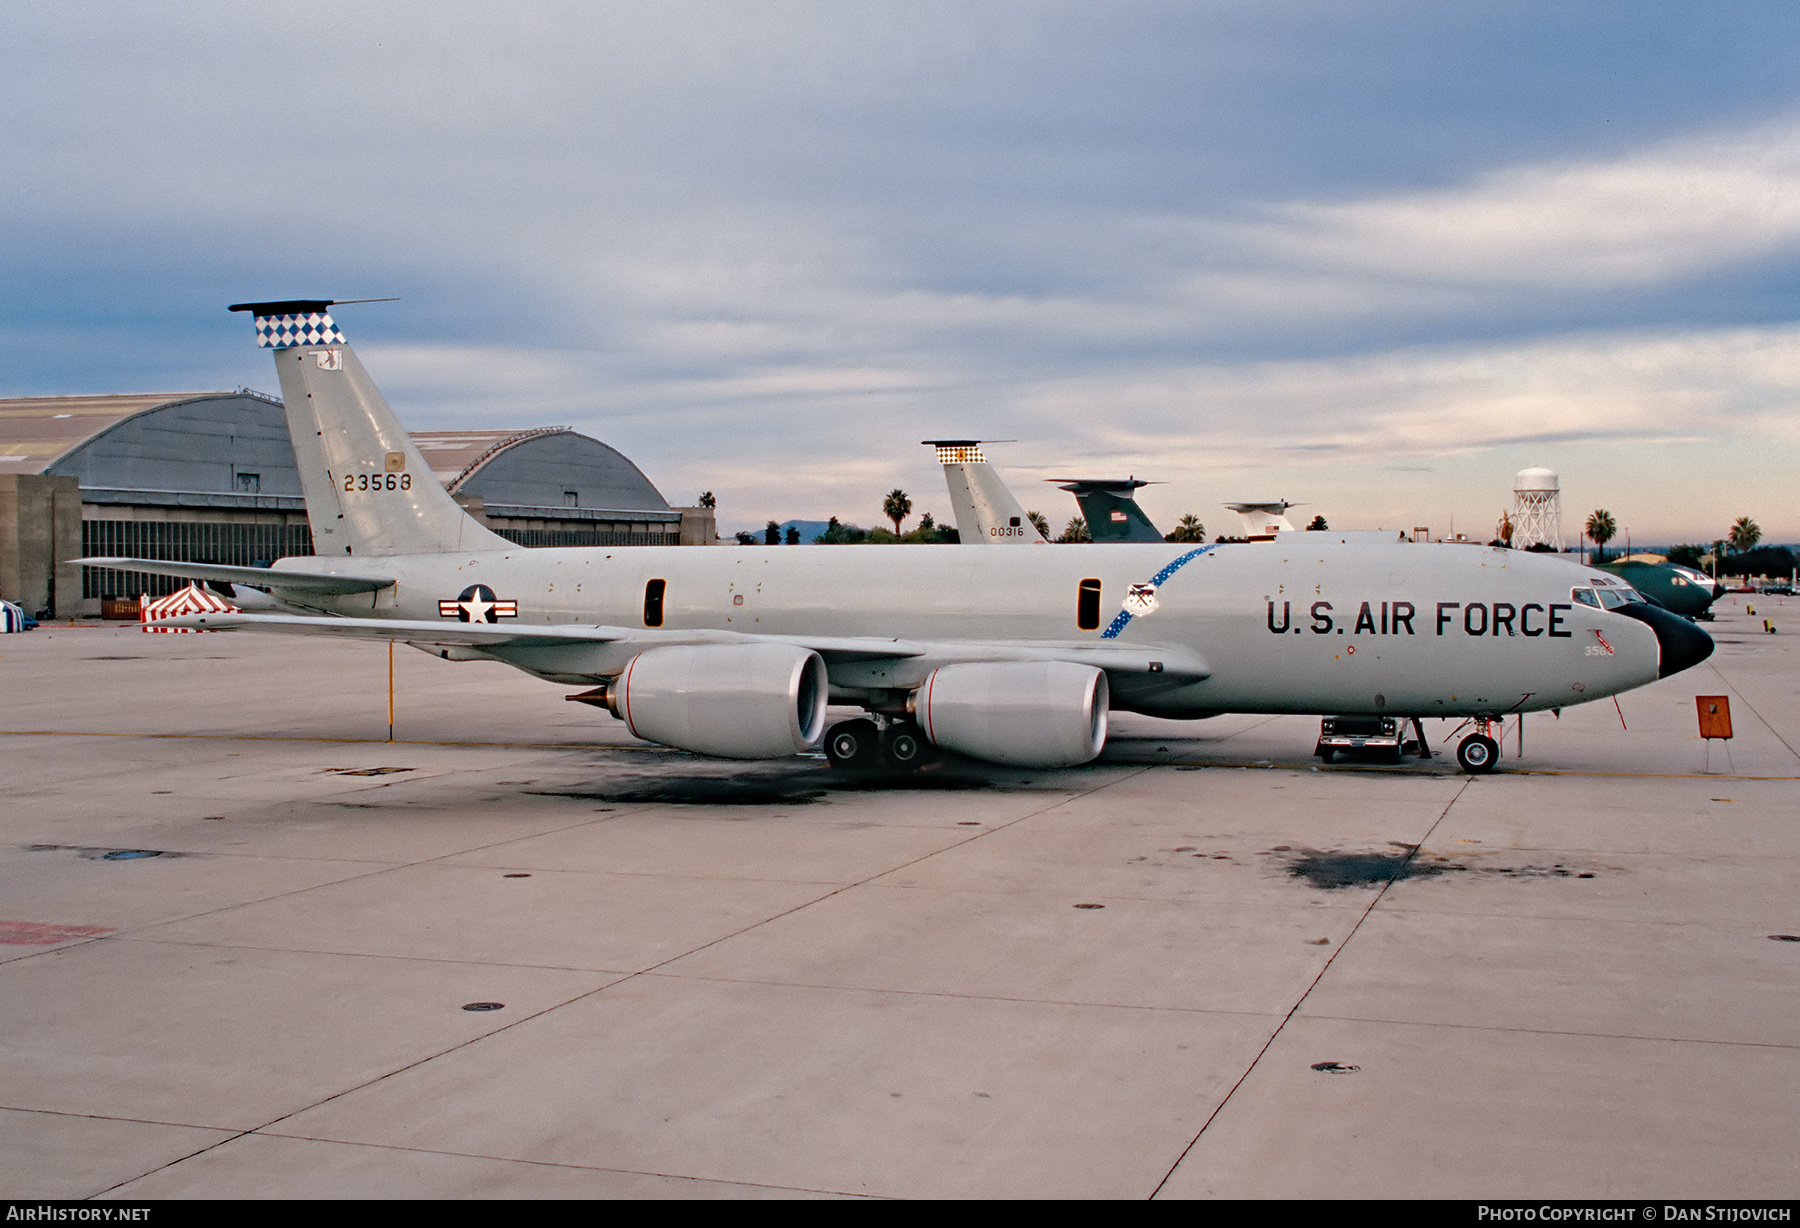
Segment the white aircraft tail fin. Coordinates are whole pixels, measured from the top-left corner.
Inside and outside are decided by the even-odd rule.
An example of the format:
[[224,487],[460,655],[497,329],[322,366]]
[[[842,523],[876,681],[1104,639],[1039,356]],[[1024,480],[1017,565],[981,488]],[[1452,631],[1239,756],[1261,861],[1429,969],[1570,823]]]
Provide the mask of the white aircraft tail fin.
[[234,304],[229,310],[252,312],[260,346],[272,348],[317,554],[324,556],[375,556],[507,549],[512,545],[467,515],[441,486],[328,313],[330,299]]
[[991,465],[987,463],[977,440],[940,440],[923,442],[935,448],[938,461],[942,463],[960,539],[963,543],[1024,544],[1044,544],[1044,539]]
[[1285,514],[1288,509],[1300,505],[1278,500],[1258,503],[1251,502],[1225,503],[1225,507],[1238,513],[1243,522],[1245,540],[1253,542],[1275,540],[1279,533],[1295,532],[1295,527],[1288,519]]

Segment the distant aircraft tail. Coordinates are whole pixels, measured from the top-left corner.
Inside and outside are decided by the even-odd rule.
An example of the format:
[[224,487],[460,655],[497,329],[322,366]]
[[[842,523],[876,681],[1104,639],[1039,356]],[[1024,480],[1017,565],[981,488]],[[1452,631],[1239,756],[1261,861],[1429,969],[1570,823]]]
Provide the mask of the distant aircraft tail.
[[259,344],[273,351],[317,555],[371,556],[507,549],[512,545],[467,515],[441,486],[328,313],[331,299],[233,304],[229,310],[252,312]]
[[1063,489],[1075,495],[1093,542],[1161,542],[1165,540],[1136,501],[1134,491],[1150,483],[1133,478],[1120,481],[1073,479],[1052,479]]
[[1026,544],[1044,544],[1045,540],[981,452],[978,440],[939,440],[923,442],[935,448],[938,461],[942,463],[960,539],[963,543]]
[[1285,514],[1288,509],[1300,505],[1279,500],[1259,503],[1248,502],[1226,503],[1225,507],[1239,514],[1242,519],[1246,540],[1254,542],[1275,540],[1278,534],[1295,531],[1295,527],[1287,518]]

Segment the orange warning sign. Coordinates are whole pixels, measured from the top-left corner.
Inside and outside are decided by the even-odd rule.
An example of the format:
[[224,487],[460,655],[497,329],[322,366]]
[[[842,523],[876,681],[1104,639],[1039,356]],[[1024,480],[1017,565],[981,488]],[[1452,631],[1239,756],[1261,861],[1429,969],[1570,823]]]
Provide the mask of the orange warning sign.
[[1733,737],[1728,696],[1696,696],[1700,735],[1704,739],[1729,739]]

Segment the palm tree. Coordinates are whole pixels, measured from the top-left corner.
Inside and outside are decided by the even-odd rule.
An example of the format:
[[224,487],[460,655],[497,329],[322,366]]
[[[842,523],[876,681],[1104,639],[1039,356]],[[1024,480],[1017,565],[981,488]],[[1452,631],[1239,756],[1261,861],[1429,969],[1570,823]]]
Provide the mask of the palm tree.
[[1165,536],[1165,541],[1177,543],[1201,543],[1205,541],[1203,524],[1192,513],[1183,516],[1173,531]]
[[1738,518],[1729,532],[1729,543],[1732,550],[1738,553],[1744,553],[1754,548],[1761,538],[1761,528],[1746,516]]
[[1585,528],[1586,535],[1599,548],[1598,557],[1604,559],[1604,545],[1617,535],[1616,521],[1610,512],[1604,509],[1596,509],[1588,518]]
[[1085,521],[1081,516],[1072,517],[1063,533],[1057,538],[1058,542],[1071,543],[1092,542],[1091,534]]
[[1051,540],[1052,532],[1049,523],[1042,513],[1037,511],[1027,511],[1026,516],[1029,521],[1046,541]]
[[895,525],[895,535],[900,536],[902,522],[912,511],[912,501],[903,489],[896,488],[888,494],[884,503],[884,513]]
[[716,498],[712,491],[705,491],[699,497],[697,506],[710,510],[716,509]]

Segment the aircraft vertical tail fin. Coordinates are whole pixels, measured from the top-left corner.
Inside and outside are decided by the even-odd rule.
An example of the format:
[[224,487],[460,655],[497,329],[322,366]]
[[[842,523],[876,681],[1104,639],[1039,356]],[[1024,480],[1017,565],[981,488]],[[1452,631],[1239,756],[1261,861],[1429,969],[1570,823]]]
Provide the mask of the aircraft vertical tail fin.
[[234,304],[229,310],[252,312],[260,346],[272,348],[317,554],[333,556],[455,552],[506,549],[512,545],[463,512],[437,480],[328,312],[331,299]]
[[1246,541],[1274,541],[1278,534],[1295,531],[1295,527],[1288,519],[1285,514],[1288,509],[1300,505],[1278,500],[1269,502],[1253,503],[1249,502],[1225,503],[1225,507],[1238,513],[1242,520]]
[[1122,481],[1071,479],[1050,479],[1075,495],[1093,542],[1162,542],[1164,538],[1137,503],[1134,491],[1150,483],[1132,478]]
[[979,440],[938,440],[923,442],[935,448],[938,461],[942,464],[961,542],[965,543],[1024,544],[1044,544],[1045,540],[980,450]]

